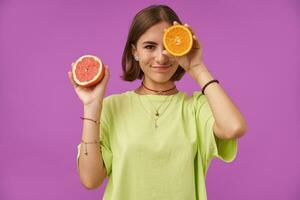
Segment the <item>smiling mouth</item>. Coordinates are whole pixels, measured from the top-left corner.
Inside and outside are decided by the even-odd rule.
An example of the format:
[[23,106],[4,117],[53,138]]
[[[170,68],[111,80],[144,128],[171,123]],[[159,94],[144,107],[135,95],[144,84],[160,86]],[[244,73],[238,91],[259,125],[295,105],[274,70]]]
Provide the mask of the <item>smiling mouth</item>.
[[152,66],[152,68],[162,69],[171,67],[173,65],[166,65],[162,66]]

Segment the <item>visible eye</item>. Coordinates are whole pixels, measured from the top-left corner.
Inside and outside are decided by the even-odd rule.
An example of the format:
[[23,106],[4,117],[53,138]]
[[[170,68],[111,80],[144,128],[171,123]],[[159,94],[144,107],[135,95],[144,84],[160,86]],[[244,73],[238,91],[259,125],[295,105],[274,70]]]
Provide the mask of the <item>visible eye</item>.
[[143,48],[148,49],[150,50],[154,48],[156,46],[152,45],[148,45]]

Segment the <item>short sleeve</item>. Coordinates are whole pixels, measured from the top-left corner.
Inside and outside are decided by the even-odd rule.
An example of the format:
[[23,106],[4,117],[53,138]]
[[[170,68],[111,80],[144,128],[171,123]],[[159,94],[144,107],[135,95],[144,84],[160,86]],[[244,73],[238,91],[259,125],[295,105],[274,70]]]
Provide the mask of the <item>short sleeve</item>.
[[109,135],[109,131],[108,127],[104,121],[102,120],[101,119],[100,130],[100,144],[102,155],[102,156],[107,173],[108,177],[111,173],[112,167],[112,153],[110,143]]
[[[107,173],[108,177],[111,173],[112,163],[112,154],[109,137],[109,127],[107,124],[106,120],[105,120],[107,116],[106,117],[107,110],[105,106],[103,106],[103,107],[100,120],[100,148],[102,157]],[[77,170],[79,170],[79,161],[81,144],[78,144],[77,147]]]
[[231,162],[235,159],[237,152],[237,139],[232,139],[228,140],[222,139],[216,137],[213,131],[213,127],[215,120],[211,109],[207,99],[205,95],[200,92],[194,92],[193,95],[194,102],[197,127],[198,141],[198,147],[200,151],[202,159],[202,163],[205,170],[206,171],[212,159],[216,157],[227,163]]
[[77,160],[76,165],[77,163],[76,167],[77,165],[77,171],[79,171],[79,164],[80,150],[81,144],[78,144],[77,147],[77,157],[76,162]]
[[[100,129],[100,145],[102,156],[104,162],[105,168],[106,166],[107,175],[110,175],[111,171],[112,161],[112,154],[109,143],[109,140],[107,136],[107,132],[102,123],[102,125]],[[80,152],[81,144],[78,144],[77,147],[77,169],[79,172],[79,162]]]

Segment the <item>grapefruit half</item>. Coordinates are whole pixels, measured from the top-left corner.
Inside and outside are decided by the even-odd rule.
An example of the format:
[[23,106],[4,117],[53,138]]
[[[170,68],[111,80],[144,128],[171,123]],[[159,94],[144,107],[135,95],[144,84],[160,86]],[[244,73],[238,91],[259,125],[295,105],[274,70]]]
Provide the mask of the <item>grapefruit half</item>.
[[89,87],[94,85],[98,83],[103,79],[105,72],[104,66],[102,61],[96,56],[90,55],[84,55],[77,59],[75,63],[73,64],[72,68],[72,72],[74,80],[77,84],[83,87]]

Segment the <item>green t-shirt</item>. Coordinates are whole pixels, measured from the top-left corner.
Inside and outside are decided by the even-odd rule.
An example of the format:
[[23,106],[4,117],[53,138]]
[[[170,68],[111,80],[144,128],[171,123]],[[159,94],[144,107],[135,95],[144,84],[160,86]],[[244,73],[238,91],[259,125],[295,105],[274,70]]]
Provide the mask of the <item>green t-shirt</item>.
[[[206,173],[212,158],[217,157],[225,162],[229,162],[233,161],[237,153],[237,139],[229,140],[222,140],[215,137],[213,131],[214,118],[206,97],[199,92],[194,92],[192,98],[182,91],[172,96],[148,95],[139,95],[133,91],[129,91],[124,93],[109,96],[104,99],[101,116],[100,135],[102,156],[107,170],[108,180],[103,199],[106,200],[206,200],[206,190],[205,181]],[[155,110],[160,106],[159,110],[160,116],[157,121],[157,127],[155,127]],[[78,163],[80,144],[78,144],[77,167]]]

